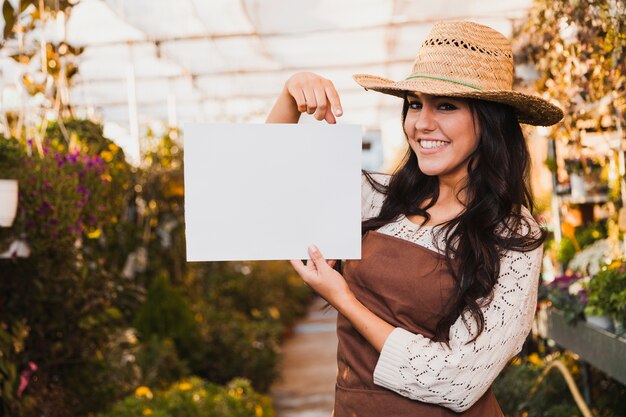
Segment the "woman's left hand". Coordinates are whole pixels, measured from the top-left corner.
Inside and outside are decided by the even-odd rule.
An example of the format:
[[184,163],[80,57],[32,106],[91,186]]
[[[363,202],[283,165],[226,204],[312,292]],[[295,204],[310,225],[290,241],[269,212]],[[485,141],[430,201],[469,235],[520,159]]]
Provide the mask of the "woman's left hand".
[[310,258],[306,265],[300,260],[291,260],[290,262],[296,271],[301,276],[305,283],[314,290],[331,305],[340,311],[340,306],[344,303],[352,301],[355,299],[353,294],[342,275],[333,269],[334,261],[326,261],[315,246],[311,246],[308,250]]

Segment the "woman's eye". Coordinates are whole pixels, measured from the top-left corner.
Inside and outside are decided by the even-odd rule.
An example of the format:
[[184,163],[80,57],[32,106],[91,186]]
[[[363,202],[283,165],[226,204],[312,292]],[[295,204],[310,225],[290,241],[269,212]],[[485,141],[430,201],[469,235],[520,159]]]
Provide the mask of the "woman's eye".
[[443,103],[439,105],[439,107],[440,109],[449,111],[457,109],[458,108],[454,105],[449,103]]
[[420,102],[416,101],[411,101],[413,102],[409,102],[409,108],[412,109],[416,110],[417,109],[421,109],[422,106]]

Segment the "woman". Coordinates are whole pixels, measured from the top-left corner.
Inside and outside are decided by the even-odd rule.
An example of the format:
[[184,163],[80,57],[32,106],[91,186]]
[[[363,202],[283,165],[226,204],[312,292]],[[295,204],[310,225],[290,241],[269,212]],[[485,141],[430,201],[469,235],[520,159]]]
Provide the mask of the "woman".
[[[355,80],[364,88],[404,98],[402,117],[409,149],[403,165],[391,176],[365,174],[363,184],[362,260],[346,262],[341,274],[332,268],[333,261],[326,262],[317,247],[308,248],[312,262],[291,261],[306,283],[338,310],[338,371],[334,417],[353,416],[499,416],[503,415],[490,388],[494,379],[512,357],[520,351],[534,316],[544,234],[530,215],[533,206],[527,183],[530,158],[519,123],[550,126],[562,118],[561,110],[542,99],[512,91],[513,62],[510,44],[500,32],[472,22],[437,22],[419,50],[411,75],[399,83],[370,75],[355,75]],[[268,118],[268,122],[296,124],[302,111],[333,124],[342,113],[339,97],[331,82],[311,73],[298,73],[288,80]]]

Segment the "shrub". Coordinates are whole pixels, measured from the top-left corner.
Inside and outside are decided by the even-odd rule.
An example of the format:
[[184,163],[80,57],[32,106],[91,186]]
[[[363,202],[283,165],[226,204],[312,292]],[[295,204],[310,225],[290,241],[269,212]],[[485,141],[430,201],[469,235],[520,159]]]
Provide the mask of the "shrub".
[[134,321],[135,326],[139,333],[140,339],[146,340],[155,335],[160,339],[169,338],[174,342],[177,352],[184,358],[192,358],[197,350],[200,343],[198,327],[192,311],[179,290],[170,285],[167,275],[163,274],[154,279],[148,290],[146,301],[140,308]]
[[133,417],[146,415],[164,417],[271,417],[275,415],[270,399],[255,392],[246,379],[236,379],[230,382],[227,386],[223,387],[204,381],[198,378],[188,378],[180,381],[172,385],[168,390],[161,392],[155,392],[144,386],[137,388],[133,396],[128,397],[114,406],[111,411],[99,417]]
[[589,301],[586,309],[586,313],[596,315],[608,315],[626,323],[626,265],[621,261],[616,261],[602,268],[600,272],[593,276],[589,282]]
[[[543,417],[549,415],[553,417],[570,417],[579,415],[578,409],[571,395],[563,378],[556,370],[552,370],[538,388],[535,394],[530,396],[531,389],[535,384],[545,367],[542,359],[536,353],[523,360],[518,358],[511,363],[498,377],[494,383],[493,388],[494,393],[504,414],[509,417]],[[576,372],[575,366],[569,366]]]

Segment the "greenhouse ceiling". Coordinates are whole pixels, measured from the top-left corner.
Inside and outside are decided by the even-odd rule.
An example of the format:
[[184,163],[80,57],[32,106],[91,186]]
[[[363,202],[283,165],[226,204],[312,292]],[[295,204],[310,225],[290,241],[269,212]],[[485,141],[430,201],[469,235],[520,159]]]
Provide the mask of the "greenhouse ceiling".
[[[43,31],[33,31],[26,43],[37,50],[43,40],[56,45],[65,38],[70,45],[86,48],[77,58],[78,74],[71,79],[68,92],[69,102],[79,116],[99,116],[103,122],[112,122],[132,130],[156,120],[164,120],[175,126],[186,121],[237,122],[255,122],[263,120],[286,79],[294,72],[308,70],[320,73],[334,81],[341,95],[345,121],[373,125],[400,111],[397,99],[366,92],[351,79],[352,73],[363,72],[398,78],[407,76],[419,45],[434,21],[445,19],[468,19],[489,25],[510,36],[513,22],[526,17],[531,0],[487,2],[483,0],[316,0],[80,0],[71,10],[69,17],[58,14],[50,20]],[[17,47],[16,42],[7,42],[0,53],[0,66],[2,85],[2,106],[6,109],[41,109],[44,100],[25,93],[23,74],[40,72],[40,60],[32,59],[28,65],[19,64],[9,57]]]

